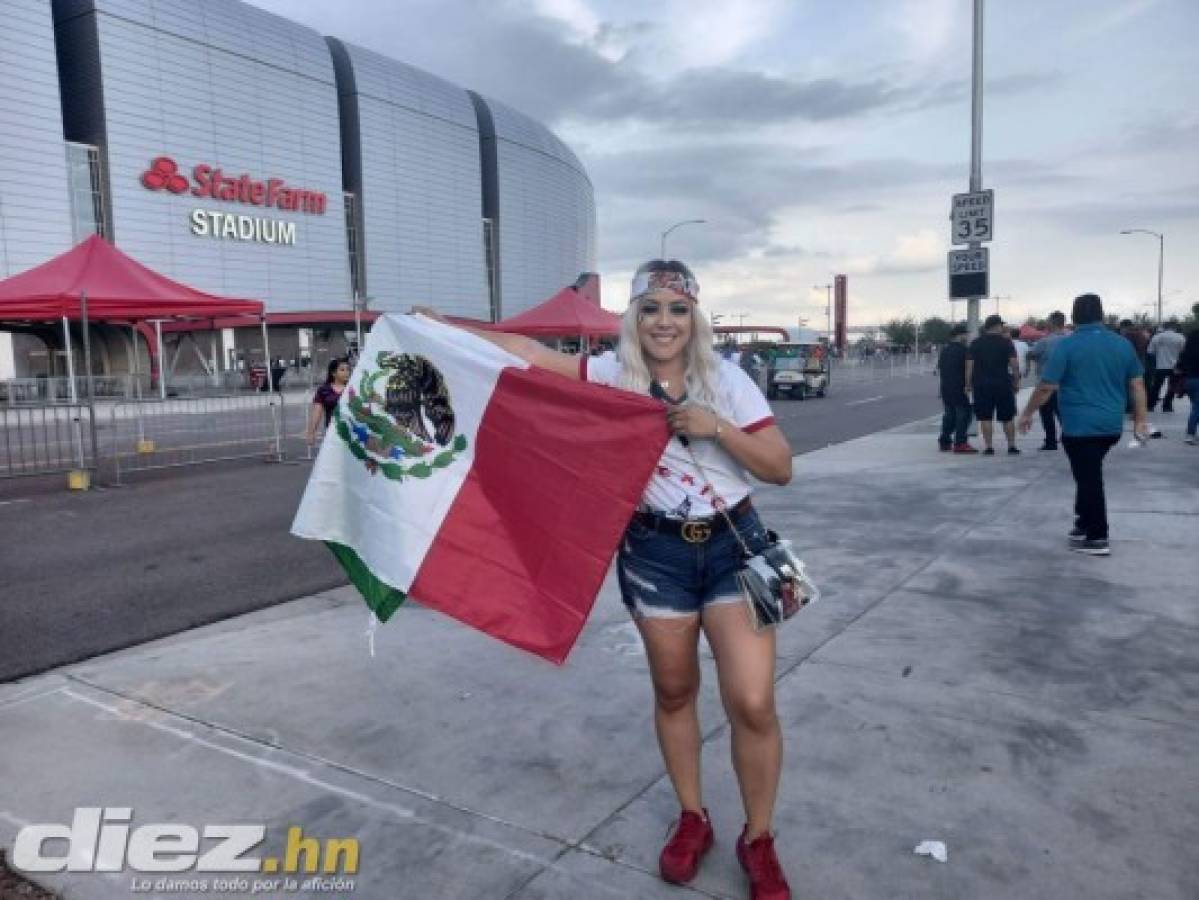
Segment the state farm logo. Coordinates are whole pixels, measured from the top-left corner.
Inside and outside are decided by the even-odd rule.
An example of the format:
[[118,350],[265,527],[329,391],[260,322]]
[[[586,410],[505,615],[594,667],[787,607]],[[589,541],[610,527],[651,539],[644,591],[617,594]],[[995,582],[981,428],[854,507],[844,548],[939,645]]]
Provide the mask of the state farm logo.
[[275,178],[256,180],[246,173],[235,176],[226,175],[222,169],[199,163],[193,168],[191,179],[181,173],[175,160],[167,156],[159,156],[152,161],[150,166],[140,177],[141,185],[152,191],[166,190],[174,194],[182,194],[188,191],[195,197],[260,206],[272,207],[282,210],[321,215],[325,213],[327,204],[326,193],[289,186],[283,179]]
[[177,163],[169,157],[161,156],[154,159],[150,168],[141,175],[141,183],[150,190],[168,190],[172,193],[180,194],[186,191],[190,185],[187,178],[179,174]]

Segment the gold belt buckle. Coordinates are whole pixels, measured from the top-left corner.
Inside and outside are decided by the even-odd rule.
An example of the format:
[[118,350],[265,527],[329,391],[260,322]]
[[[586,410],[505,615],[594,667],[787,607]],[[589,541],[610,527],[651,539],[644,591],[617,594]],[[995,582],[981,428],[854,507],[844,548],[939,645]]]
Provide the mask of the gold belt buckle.
[[687,520],[682,523],[681,530],[681,535],[685,541],[692,543],[701,543],[705,542],[710,538],[712,531],[711,524],[705,521],[691,520]]

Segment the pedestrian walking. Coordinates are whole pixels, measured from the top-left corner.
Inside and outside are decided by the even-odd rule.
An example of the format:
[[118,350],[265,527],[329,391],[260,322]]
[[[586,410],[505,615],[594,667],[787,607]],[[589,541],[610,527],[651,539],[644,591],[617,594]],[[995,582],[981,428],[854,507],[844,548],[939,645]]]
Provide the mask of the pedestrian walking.
[[1147,374],[1151,379],[1149,386],[1148,408],[1151,412],[1156,408],[1163,386],[1167,387],[1162,402],[1162,411],[1168,413],[1173,412],[1173,393],[1169,387],[1169,382],[1185,344],[1185,339],[1181,332],[1181,325],[1176,321],[1170,321],[1160,331],[1151,338],[1148,347],[1148,355],[1153,359],[1154,367]]
[[348,360],[335,358],[328,363],[326,379],[316,390],[310,408],[305,435],[306,442],[311,445],[315,442],[318,430],[322,426],[327,429],[350,376],[350,368]]
[[732,763],[737,776],[746,823],[734,846],[756,900],[787,900],[791,893],[774,848],[771,826],[782,766],[782,739],[774,699],[775,637],[773,630],[753,631],[735,575],[740,563],[739,543],[717,506],[723,505],[748,548],[756,553],[766,545],[767,533],[753,506],[747,472],[764,481],[786,485],[792,476],[791,450],[760,390],[733,359],[722,360],[713,349],[712,327],[698,306],[699,283],[688,267],[677,261],[653,260],[636,271],[617,353],[594,358],[561,355],[530,339],[500,333],[473,331],[530,363],[564,375],[663,398],[669,423],[678,439],[670,441],[628,527],[616,560],[620,591],[645,645],[654,691],[654,716],[658,743],[681,810],[659,858],[660,875],[668,882],[685,883],[694,878],[715,837],[700,790],[701,735],[697,709],[700,674],[697,639],[703,631],[715,658],[721,696],[731,727]]
[[[1049,332],[1030,348],[1029,358],[1037,363],[1039,373],[1044,372],[1054,347],[1067,335],[1065,328],[1065,314],[1060,311],[1054,311],[1048,318]],[[1058,421],[1060,417],[1058,406],[1058,397],[1055,391],[1039,408],[1040,417],[1045,437],[1040,451],[1055,451],[1058,447]]]
[[1018,366],[1021,378],[1025,377],[1028,373],[1028,360],[1030,349],[1030,345],[1020,337],[1020,328],[1010,328],[1010,335],[1012,342],[1017,354]]
[[1186,336],[1184,346],[1175,368],[1175,372],[1182,377],[1185,390],[1191,406],[1187,424],[1185,442],[1192,445],[1198,443],[1197,432],[1199,425],[1199,326],[1195,326]]
[[967,388],[973,395],[974,412],[979,421],[985,455],[994,455],[993,442],[993,421],[998,420],[1002,425],[1010,454],[1014,455],[1020,452],[1016,444],[1014,419],[1016,412],[1015,396],[1020,384],[1020,375],[1018,355],[999,315],[991,315],[984,321],[984,332],[969,345],[966,374]]
[[1143,381],[1143,370],[1132,343],[1104,327],[1102,301],[1096,294],[1085,294],[1075,298],[1072,316],[1076,331],[1056,344],[1038,384],[1020,417],[1020,432],[1029,431],[1033,413],[1056,391],[1062,422],[1062,441],[1076,485],[1075,524],[1069,535],[1071,549],[1086,554],[1098,556],[1111,555],[1102,466],[1106,454],[1121,438],[1127,397],[1132,394],[1134,409],[1134,434],[1143,441],[1148,439],[1146,394]]
[[937,366],[940,379],[940,394],[944,408],[939,444],[941,451],[963,454],[978,453],[977,449],[967,442],[967,432],[973,416],[966,390],[967,347],[968,328],[960,322],[951,328],[951,338],[939,355]]

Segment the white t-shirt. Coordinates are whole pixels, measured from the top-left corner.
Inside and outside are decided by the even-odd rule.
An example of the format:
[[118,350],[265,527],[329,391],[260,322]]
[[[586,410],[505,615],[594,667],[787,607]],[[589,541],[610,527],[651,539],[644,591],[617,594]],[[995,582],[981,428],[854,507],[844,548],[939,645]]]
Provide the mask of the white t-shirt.
[[[677,518],[704,517],[715,514],[711,491],[692,460],[691,455],[677,438],[671,438],[642,497],[642,506],[656,513]],[[717,374],[718,409],[721,417],[734,423],[749,434],[775,423],[767,401],[754,381],[734,363],[721,359]],[[730,508],[752,492],[747,472],[713,439],[692,439],[690,446],[703,469],[711,486]],[[596,357],[583,357],[580,370],[587,381],[614,386],[619,382],[620,364],[615,352]]]
[[1171,330],[1163,330],[1153,336],[1148,345],[1147,352],[1155,355],[1155,366],[1157,370],[1173,369],[1176,365],[1185,343],[1185,339],[1182,334]]
[[1012,342],[1017,354],[1019,371],[1023,376],[1027,371],[1027,360],[1030,348],[1029,344],[1021,339],[1014,339]]

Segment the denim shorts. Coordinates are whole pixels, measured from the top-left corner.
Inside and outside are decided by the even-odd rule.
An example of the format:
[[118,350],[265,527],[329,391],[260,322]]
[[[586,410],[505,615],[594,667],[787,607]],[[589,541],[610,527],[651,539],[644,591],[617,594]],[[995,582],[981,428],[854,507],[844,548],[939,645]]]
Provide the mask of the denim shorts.
[[[634,617],[673,618],[695,615],[705,607],[713,604],[743,601],[736,576],[742,557],[741,548],[731,530],[726,528],[702,543],[690,543],[680,536],[654,530],[634,519],[626,531],[617,558],[617,574],[623,601]],[[759,552],[767,543],[766,530],[753,508],[732,519],[751,553]]]

